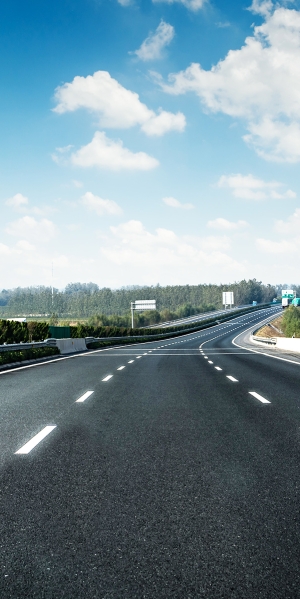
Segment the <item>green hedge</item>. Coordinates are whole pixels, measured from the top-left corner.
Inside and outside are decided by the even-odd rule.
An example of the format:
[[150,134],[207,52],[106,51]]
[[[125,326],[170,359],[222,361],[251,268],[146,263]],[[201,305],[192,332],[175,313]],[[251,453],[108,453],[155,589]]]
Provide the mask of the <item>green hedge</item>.
[[36,348],[13,351],[6,351],[0,353],[0,365],[12,363],[17,362],[21,362],[27,360],[37,359],[45,357],[57,355],[60,353],[58,348],[46,347],[44,348]]
[[41,322],[31,321],[22,323],[17,321],[2,320],[0,322],[0,344],[18,343],[32,341],[42,341],[49,337],[49,325],[45,322]]

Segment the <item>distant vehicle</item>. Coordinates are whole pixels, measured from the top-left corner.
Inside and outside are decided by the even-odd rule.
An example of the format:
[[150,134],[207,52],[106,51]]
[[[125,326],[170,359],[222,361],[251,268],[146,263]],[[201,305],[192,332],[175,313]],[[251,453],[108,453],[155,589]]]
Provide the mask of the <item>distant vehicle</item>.
[[258,305],[257,304],[257,301],[253,301],[252,304],[254,306]]
[[292,302],[293,301],[289,298],[282,298],[282,307],[283,309],[289,306]]

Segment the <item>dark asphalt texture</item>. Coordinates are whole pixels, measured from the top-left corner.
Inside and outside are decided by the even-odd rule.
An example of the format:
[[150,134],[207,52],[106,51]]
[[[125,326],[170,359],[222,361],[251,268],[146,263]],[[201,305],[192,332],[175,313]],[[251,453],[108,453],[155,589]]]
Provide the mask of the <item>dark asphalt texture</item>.
[[[250,352],[242,332],[272,312],[264,311],[197,333],[164,341],[89,353],[82,356],[0,375],[1,454],[0,599],[251,599],[300,598],[299,494],[300,454],[300,359],[287,353],[264,355],[269,349]],[[27,455],[15,455],[16,451],[47,425],[56,425],[55,430]],[[263,405],[248,392],[254,390],[272,403]],[[95,391],[84,403],[74,403],[87,390]],[[101,382],[108,373],[114,375],[108,382]],[[228,379],[227,374],[236,377],[237,383]],[[295,361],[276,360],[272,355]],[[242,348],[231,343],[238,334],[236,341]]]

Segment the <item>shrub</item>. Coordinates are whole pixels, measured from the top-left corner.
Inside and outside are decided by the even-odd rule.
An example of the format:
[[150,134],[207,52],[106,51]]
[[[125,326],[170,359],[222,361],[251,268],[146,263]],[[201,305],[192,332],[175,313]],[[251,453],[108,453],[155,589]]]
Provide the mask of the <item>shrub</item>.
[[295,334],[295,337],[300,337],[300,308],[293,306],[289,306],[284,312],[282,322],[282,329],[286,337],[291,337]]

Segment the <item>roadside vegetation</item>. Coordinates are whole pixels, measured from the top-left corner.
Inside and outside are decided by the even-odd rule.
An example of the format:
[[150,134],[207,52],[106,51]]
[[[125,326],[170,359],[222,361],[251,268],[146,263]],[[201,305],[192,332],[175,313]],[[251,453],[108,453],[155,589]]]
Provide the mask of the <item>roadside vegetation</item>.
[[295,337],[300,338],[300,307],[290,306],[285,309],[283,314],[281,326],[285,336],[288,337]]
[[11,364],[21,362],[28,360],[32,360],[39,359],[46,357],[50,357],[56,355],[60,353],[58,348],[48,347],[43,348],[32,348],[21,350],[0,352],[0,365]]
[[[244,280],[230,284],[210,285],[140,286],[124,287],[120,289],[100,288],[94,283],[71,283],[62,290],[54,289],[53,296],[51,287],[40,286],[7,290],[3,289],[0,293],[0,318],[18,317],[22,316],[36,320],[41,319],[51,319],[62,325],[62,321],[71,322],[88,319],[97,315],[103,317],[113,317],[113,322],[106,322],[105,326],[129,326],[130,310],[131,301],[155,299],[159,313],[150,313],[137,315],[136,326],[147,326],[160,322],[207,311],[211,308],[222,309],[222,291],[234,291],[235,306],[254,302],[265,303],[272,301],[277,295],[276,287],[269,285],[265,285],[255,279]],[[123,322],[117,321],[120,316]]]

